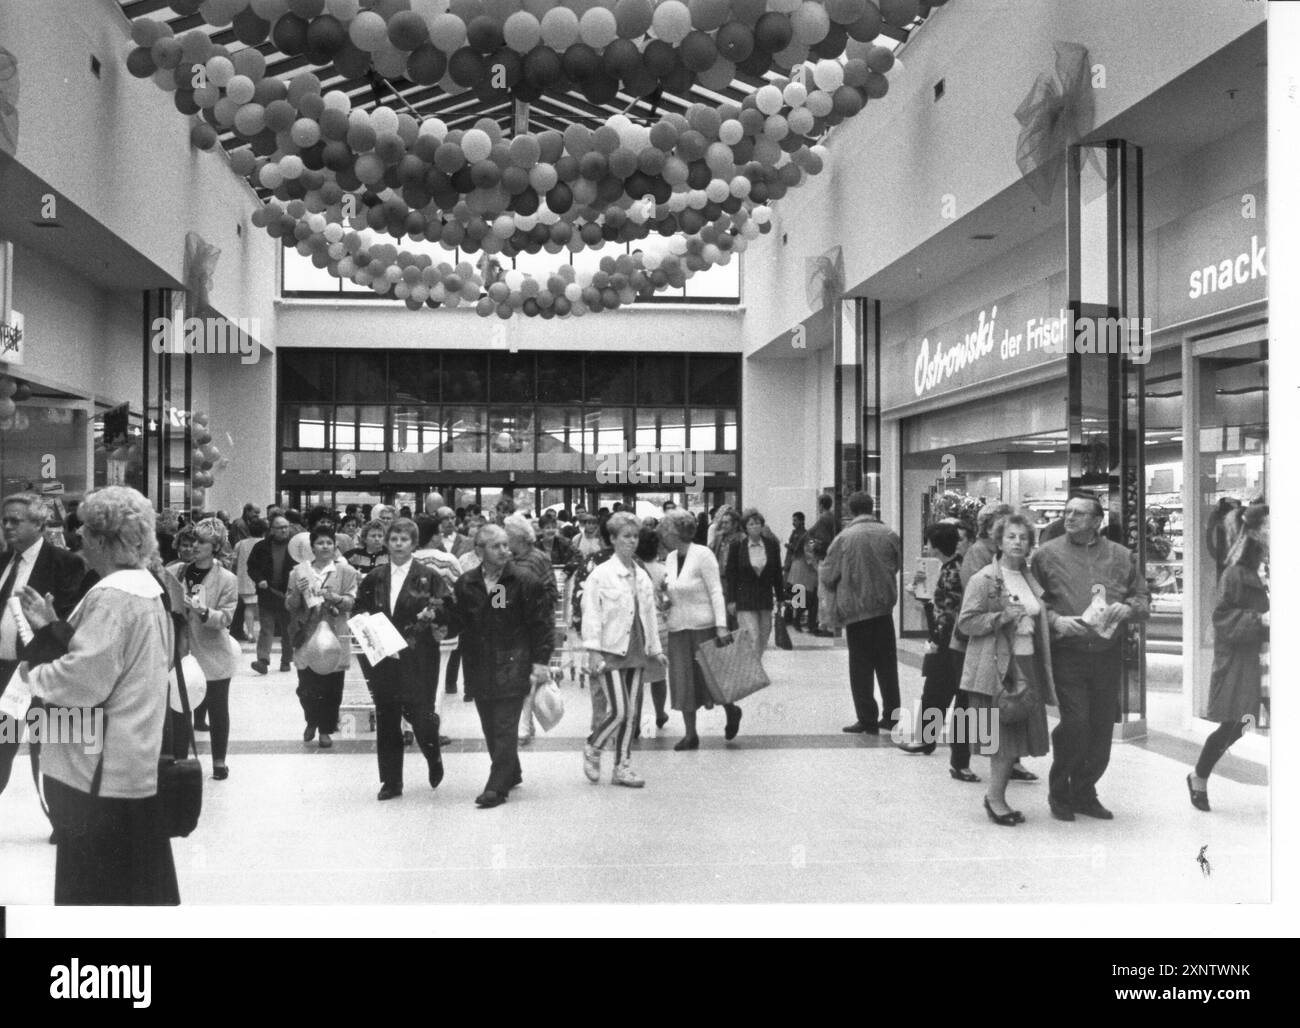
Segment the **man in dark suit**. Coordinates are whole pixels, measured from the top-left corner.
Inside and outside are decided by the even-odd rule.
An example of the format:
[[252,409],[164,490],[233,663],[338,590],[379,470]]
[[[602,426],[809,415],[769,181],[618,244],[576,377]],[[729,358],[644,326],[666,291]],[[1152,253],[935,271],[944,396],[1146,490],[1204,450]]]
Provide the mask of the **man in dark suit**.
[[285,605],[289,576],[294,564],[290,551],[289,543],[295,527],[283,514],[278,513],[269,518],[267,536],[254,545],[249,552],[247,572],[257,589],[260,628],[256,646],[257,656],[251,667],[259,674],[268,674],[273,637],[278,634],[281,640],[280,672],[290,670],[293,653],[293,646],[288,629],[288,615]]
[[517,735],[523,704],[534,685],[546,682],[549,676],[549,663],[553,645],[554,608],[541,581],[513,561],[506,531],[492,524],[479,529],[474,541],[483,562],[456,581],[451,630],[459,632],[467,691],[474,696],[491,761],[491,771],[484,791],[475,800],[481,809],[503,804],[510,790],[522,782]]
[[439,739],[440,720],[435,708],[440,653],[439,640],[446,632],[448,613],[443,607],[452,592],[438,572],[412,559],[419,531],[413,520],[396,518],[387,529],[388,564],[373,569],[360,584],[355,612],[385,615],[407,642],[407,647],[392,657],[385,658],[370,668],[368,682],[375,700],[378,761],[381,786],[377,799],[386,800],[402,796],[404,748],[401,724],[403,716],[412,726],[415,738],[427,762],[430,785],[436,789],[444,776]]
[[[2,525],[7,551],[0,559],[0,693],[7,686],[20,661],[25,659],[24,646],[18,634],[17,623],[6,610],[11,598],[19,596],[25,586],[51,598],[56,614],[62,619],[68,616],[94,580],[82,559],[72,552],[55,547],[44,540],[43,529],[51,512],[46,500],[33,493],[18,493],[4,498]],[[22,736],[22,726],[6,725],[0,735],[0,793],[7,786]],[[33,738],[28,742],[34,779],[39,771],[40,742]],[[1,714],[0,719],[10,720]]]

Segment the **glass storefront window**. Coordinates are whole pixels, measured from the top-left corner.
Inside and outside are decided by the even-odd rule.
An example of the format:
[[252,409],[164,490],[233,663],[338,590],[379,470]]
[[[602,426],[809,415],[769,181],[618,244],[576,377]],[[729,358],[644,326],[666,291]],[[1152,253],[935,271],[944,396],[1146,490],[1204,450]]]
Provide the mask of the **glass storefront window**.
[[324,449],[329,446],[327,428],[329,417],[329,408],[323,406],[291,405],[285,405],[283,422],[284,446],[288,449]]
[[388,399],[395,402],[411,404],[434,404],[441,399],[441,360],[439,353],[413,352],[397,351],[389,355]]
[[586,361],[585,391],[584,400],[589,403],[615,404],[633,402],[633,362],[625,355],[599,355],[587,354]]
[[684,409],[679,408],[660,411],[659,416],[660,425],[659,432],[659,447],[661,451],[670,452],[680,452],[687,449],[686,417]]
[[334,409],[333,430],[333,450],[354,450],[358,448],[357,444],[356,421],[357,411],[356,407],[349,405],[340,405]]
[[690,424],[687,450],[712,453],[718,451],[718,411],[711,408],[692,408],[690,412]]
[[385,397],[387,390],[387,355],[383,352],[359,352],[345,351],[337,354],[337,369],[336,398],[343,401],[360,402],[371,402]]
[[438,416],[437,406],[399,406],[393,408],[392,423],[393,438],[391,447],[395,453],[426,453],[436,451],[446,442],[446,437]]
[[517,354],[493,353],[491,357],[490,400],[493,404],[506,403],[531,403],[535,396],[535,363],[533,353]]
[[540,407],[537,411],[537,470],[555,472],[561,471],[578,472],[582,471],[583,433],[583,411],[577,407]]
[[327,401],[333,399],[334,389],[334,354],[329,352],[281,350],[278,357],[280,384],[280,396],[282,401]]
[[539,401],[547,403],[573,403],[581,400],[583,389],[583,358],[582,354],[538,353],[537,358],[537,396]]
[[686,400],[686,361],[683,354],[643,354],[636,358],[637,403],[653,406],[683,406]]
[[658,428],[659,412],[653,409],[643,408],[638,408],[634,445],[634,449],[638,451],[654,451],[659,449],[658,440]]
[[485,469],[487,448],[486,425],[486,407],[449,407],[444,409],[445,430],[448,436],[443,455],[443,465],[446,470],[480,471]]
[[359,409],[358,438],[358,449],[365,451],[385,451],[385,425],[387,408],[382,406],[364,406]]
[[492,408],[489,420],[488,434],[490,445],[490,471],[532,471],[534,462],[534,425],[532,408],[527,407],[517,408]]
[[443,400],[459,403],[485,402],[487,398],[487,353],[448,352],[443,354]]
[[[631,412],[629,408],[615,407],[587,411],[585,415],[586,429],[584,436],[584,452],[590,457],[598,454],[627,452],[629,448],[627,436],[627,427]],[[587,462],[587,470],[595,470],[595,462],[590,458]]]
[[691,355],[689,359],[689,401],[693,404],[707,404],[728,405],[736,403],[739,397],[739,366],[737,360],[724,356],[703,356]]

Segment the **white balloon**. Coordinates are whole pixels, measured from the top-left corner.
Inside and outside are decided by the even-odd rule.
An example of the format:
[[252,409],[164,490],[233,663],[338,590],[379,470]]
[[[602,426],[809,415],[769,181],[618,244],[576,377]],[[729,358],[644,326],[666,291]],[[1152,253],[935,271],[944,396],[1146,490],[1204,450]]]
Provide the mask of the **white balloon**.
[[828,92],[832,92],[844,83],[844,67],[836,60],[822,60],[817,63],[813,70],[813,78],[818,88]]
[[759,88],[755,94],[755,101],[758,108],[764,115],[772,115],[778,113],[783,105],[784,98],[781,90],[774,85],[766,85]]
[[326,109],[331,110],[336,110],[345,113],[350,113],[351,109],[351,102],[347,93],[340,90],[334,90],[324,94],[323,101]]
[[792,82],[783,89],[783,97],[786,104],[792,107],[799,107],[803,105],[807,98],[808,94],[808,90],[802,83],[796,82]]

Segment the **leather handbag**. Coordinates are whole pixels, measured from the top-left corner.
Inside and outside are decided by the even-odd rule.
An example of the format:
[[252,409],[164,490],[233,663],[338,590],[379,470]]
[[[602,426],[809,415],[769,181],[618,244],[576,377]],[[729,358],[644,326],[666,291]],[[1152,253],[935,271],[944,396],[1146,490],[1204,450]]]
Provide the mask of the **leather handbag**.
[[1041,702],[1038,692],[1027,678],[1017,674],[1014,663],[1009,668],[993,698],[999,713],[999,722],[1009,725],[1021,724],[1027,721]]
[[[194,731],[187,731],[187,746],[184,757],[176,758],[168,739],[171,722],[169,718],[165,725],[163,749],[158,763],[158,804],[160,825],[169,837],[187,837],[196,827],[201,813],[203,772],[199,759]],[[185,725],[192,725],[192,715],[182,662],[176,668],[176,683]]]

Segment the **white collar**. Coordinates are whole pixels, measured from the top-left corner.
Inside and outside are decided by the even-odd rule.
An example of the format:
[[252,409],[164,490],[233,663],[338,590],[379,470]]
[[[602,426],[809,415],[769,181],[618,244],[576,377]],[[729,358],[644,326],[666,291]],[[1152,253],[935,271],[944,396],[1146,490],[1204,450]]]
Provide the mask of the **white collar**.
[[152,574],[142,569],[124,569],[113,572],[101,579],[89,590],[112,589],[142,598],[151,599],[162,595],[162,588]]
[[38,556],[45,541],[43,535],[35,540],[29,547],[21,552],[16,554],[14,560],[15,566],[20,562],[26,560],[30,563],[34,563]]

